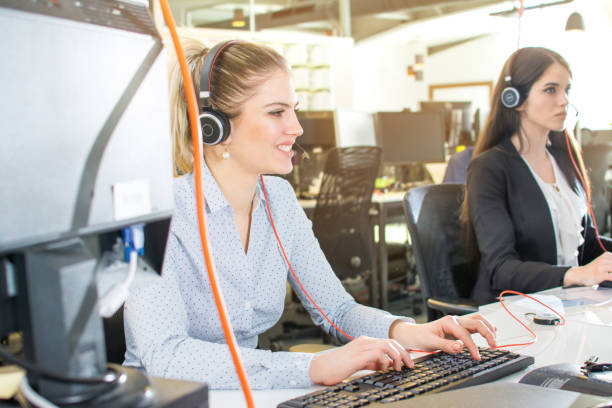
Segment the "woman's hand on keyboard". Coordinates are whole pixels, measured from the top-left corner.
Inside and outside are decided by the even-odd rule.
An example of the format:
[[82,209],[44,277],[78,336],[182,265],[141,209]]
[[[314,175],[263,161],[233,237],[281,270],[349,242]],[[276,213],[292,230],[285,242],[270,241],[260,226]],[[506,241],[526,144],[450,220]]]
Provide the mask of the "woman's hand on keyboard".
[[335,350],[315,355],[310,363],[309,374],[313,383],[328,385],[336,384],[360,370],[381,370],[392,366],[396,370],[401,370],[402,366],[415,367],[409,353],[396,341],[392,339],[381,339],[362,336]]
[[446,316],[440,319],[424,324],[411,324],[399,321],[394,322],[390,329],[390,337],[395,339],[407,349],[426,350],[440,350],[452,354],[458,353],[466,346],[473,358],[480,360],[478,349],[471,337],[472,333],[478,333],[483,336],[491,347],[496,346],[495,336],[496,328],[483,315],[475,314],[466,317],[456,316]]

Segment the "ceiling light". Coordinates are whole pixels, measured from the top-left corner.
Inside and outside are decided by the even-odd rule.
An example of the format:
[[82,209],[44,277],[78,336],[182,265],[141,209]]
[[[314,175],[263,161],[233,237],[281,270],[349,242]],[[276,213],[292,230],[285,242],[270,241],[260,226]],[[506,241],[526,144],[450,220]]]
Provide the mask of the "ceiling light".
[[414,68],[417,70],[422,70],[424,66],[424,56],[421,54],[416,54],[415,57],[415,61]]
[[234,14],[232,23],[232,27],[235,28],[241,28],[245,27],[246,23],[244,16],[244,12],[242,8],[238,8],[234,9]]
[[585,29],[584,22],[582,16],[577,12],[573,12],[569,17],[566,24],[565,30],[568,31],[584,31]]

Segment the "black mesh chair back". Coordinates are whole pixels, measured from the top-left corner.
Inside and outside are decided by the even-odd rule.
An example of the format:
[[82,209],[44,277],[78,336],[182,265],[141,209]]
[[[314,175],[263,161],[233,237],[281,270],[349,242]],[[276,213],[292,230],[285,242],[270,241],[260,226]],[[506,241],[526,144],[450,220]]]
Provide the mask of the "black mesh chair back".
[[464,195],[465,188],[463,184],[437,184],[414,188],[408,191],[404,201],[406,218],[421,285],[421,290],[427,305],[427,317],[431,321],[445,314],[462,314],[477,311],[477,304],[468,298],[475,283],[477,270],[476,263],[468,259],[466,248],[461,234],[460,210]]
[[597,225],[601,234],[608,232],[610,228],[607,224],[607,219],[610,212],[610,189],[605,179],[606,172],[612,163],[612,144],[597,144],[595,145],[587,145],[582,147],[583,159],[588,172],[591,183],[591,202]]
[[374,252],[373,225],[369,214],[375,181],[381,161],[381,151],[380,147],[358,146],[357,147],[333,148],[328,153],[321,184],[313,215],[313,229],[323,251],[337,276],[342,279],[368,274],[374,270]]

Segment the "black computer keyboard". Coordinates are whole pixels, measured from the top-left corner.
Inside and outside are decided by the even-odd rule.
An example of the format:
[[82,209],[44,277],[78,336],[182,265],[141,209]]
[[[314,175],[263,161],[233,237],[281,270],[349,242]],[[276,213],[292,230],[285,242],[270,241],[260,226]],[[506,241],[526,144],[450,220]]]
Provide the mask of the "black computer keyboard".
[[442,352],[425,356],[415,360],[415,368],[411,370],[405,367],[400,371],[389,369],[368,375],[280,403],[277,408],[320,407],[335,407],[339,408],[360,407],[401,407],[403,401],[423,394],[441,392],[490,382],[520,370],[534,363],[534,357],[521,355],[505,350],[480,349],[481,361],[474,360],[467,351],[452,355]]

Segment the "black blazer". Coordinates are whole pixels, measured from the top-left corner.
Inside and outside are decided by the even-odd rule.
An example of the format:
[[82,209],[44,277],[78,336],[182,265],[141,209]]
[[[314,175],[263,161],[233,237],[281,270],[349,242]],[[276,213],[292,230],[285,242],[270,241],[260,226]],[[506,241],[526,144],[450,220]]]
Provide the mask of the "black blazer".
[[[563,276],[570,266],[557,266],[557,250],[551,214],[545,198],[529,169],[510,140],[506,139],[493,148],[479,155],[471,161],[468,167],[466,187],[470,220],[475,234],[480,257],[477,281],[472,293],[474,299],[483,303],[493,301],[502,290],[510,289],[528,293],[563,285]],[[551,145],[547,148],[557,162],[574,192],[586,200],[586,195],[569,156],[563,134],[551,134]],[[590,216],[586,215],[582,222],[585,242],[579,249],[578,261],[580,265],[587,264],[603,252],[597,242],[595,230]],[[608,250],[612,249],[612,242],[601,237],[602,241]]]

